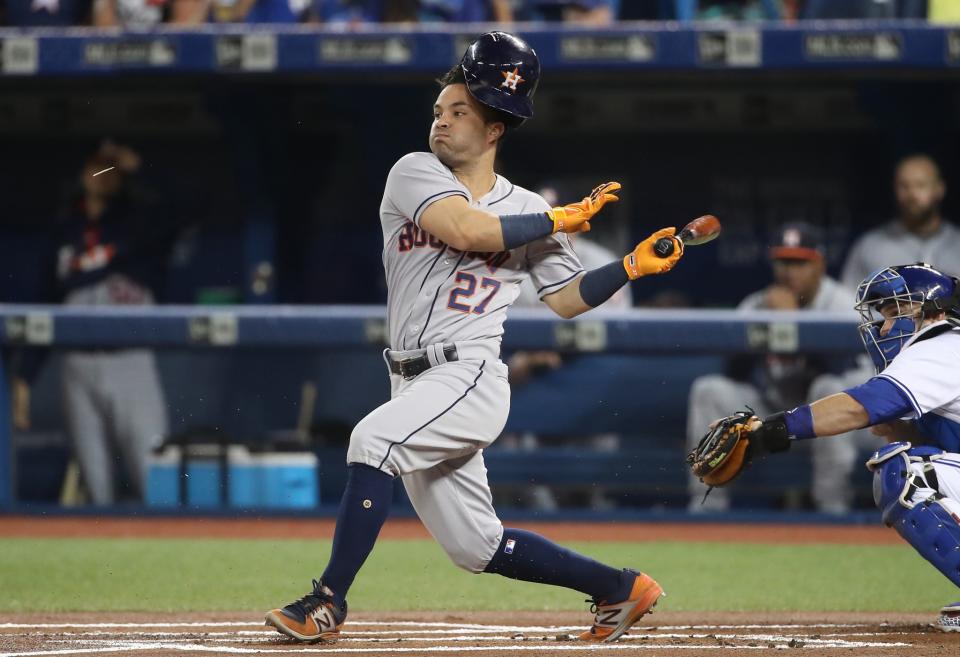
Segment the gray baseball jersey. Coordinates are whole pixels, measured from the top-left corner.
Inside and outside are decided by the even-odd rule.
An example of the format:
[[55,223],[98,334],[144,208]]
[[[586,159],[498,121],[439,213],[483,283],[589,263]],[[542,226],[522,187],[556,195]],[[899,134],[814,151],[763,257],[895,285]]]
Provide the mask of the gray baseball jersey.
[[868,232],[856,241],[847,257],[841,279],[845,285],[855,291],[867,275],[881,268],[918,262],[926,262],[937,268],[955,275],[960,274],[960,230],[954,224],[944,221],[937,233],[925,238],[919,237],[908,231],[896,220]]
[[[391,400],[368,414],[353,430],[347,456],[349,463],[362,463],[402,477],[408,495],[419,516],[456,565],[474,572],[482,571],[498,547],[504,530],[493,508],[482,452],[501,432],[508,416],[510,392],[506,367],[498,358],[506,310],[517,297],[519,284],[530,276],[541,296],[561,288],[583,270],[565,235],[553,235],[502,253],[468,253],[455,250],[419,227],[422,212],[432,203],[453,195],[463,196],[471,205],[498,215],[544,211],[549,207],[542,198],[498,176],[492,190],[475,200],[465,186],[431,153],[413,153],[401,158],[389,173],[380,212],[384,239],[383,261],[388,285],[388,334],[393,351],[425,350],[434,366],[411,380],[391,374]],[[459,360],[447,363],[438,345],[456,343]]]
[[391,348],[396,350],[417,349],[435,343],[494,339],[499,342],[507,309],[519,295],[519,284],[529,275],[540,297],[561,288],[584,270],[564,234],[553,235],[512,250],[498,253],[459,252],[422,230],[419,224],[423,211],[433,202],[455,195],[463,196],[471,205],[498,215],[543,212],[551,207],[541,197],[498,176],[492,190],[476,200],[454,174],[431,153],[412,153],[400,159],[389,173],[380,212],[384,241],[383,259],[388,289],[388,323]]

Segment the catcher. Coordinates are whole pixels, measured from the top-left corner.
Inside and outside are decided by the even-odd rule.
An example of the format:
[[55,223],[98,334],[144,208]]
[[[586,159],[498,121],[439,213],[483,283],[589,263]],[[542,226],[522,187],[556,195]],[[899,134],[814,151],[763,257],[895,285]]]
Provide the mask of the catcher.
[[[756,457],[788,450],[793,441],[834,435],[869,426],[874,433],[889,441],[865,463],[874,474],[874,497],[885,524],[893,527],[906,541],[953,583],[960,587],[960,343],[960,279],[945,274],[923,263],[885,268],[871,274],[859,285],[855,307],[860,313],[859,333],[878,374],[861,385],[761,420],[748,410],[715,421],[687,460],[694,474],[709,486],[723,486],[735,479]],[[960,602],[943,607],[938,625],[945,631],[960,631]]]

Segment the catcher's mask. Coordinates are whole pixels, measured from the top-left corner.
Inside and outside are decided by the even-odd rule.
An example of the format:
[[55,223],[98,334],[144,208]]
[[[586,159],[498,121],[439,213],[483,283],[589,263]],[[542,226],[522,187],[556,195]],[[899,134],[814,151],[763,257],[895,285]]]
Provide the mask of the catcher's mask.
[[[924,316],[944,311],[955,318],[959,317],[960,297],[960,281],[924,263],[883,268],[870,274],[858,287],[855,309],[859,312],[861,320],[858,329],[865,348],[879,373],[887,367],[901,350],[919,330]],[[881,335],[881,330],[885,323],[893,320],[887,335]]]

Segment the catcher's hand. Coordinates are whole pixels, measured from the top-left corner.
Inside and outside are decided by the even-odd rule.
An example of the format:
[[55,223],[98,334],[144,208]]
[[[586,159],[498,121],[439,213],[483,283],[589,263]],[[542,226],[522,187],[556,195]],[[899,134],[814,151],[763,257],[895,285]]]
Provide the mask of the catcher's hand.
[[[623,265],[631,281],[647,275],[664,273],[670,271],[683,255],[684,249],[682,241],[674,237],[676,229],[670,226],[654,233],[635,247],[634,251],[623,258]],[[656,254],[653,248],[657,241],[665,236],[673,239],[675,247],[669,256],[663,257]]]
[[686,460],[694,474],[704,483],[710,486],[723,486],[730,482],[748,466],[752,456],[749,449],[751,432],[762,424],[759,418],[753,414],[752,410],[739,412],[718,420],[713,423],[696,448],[688,453]]
[[596,187],[590,195],[579,202],[560,207],[555,207],[547,211],[548,216],[554,224],[553,232],[575,233],[580,232],[586,232],[590,230],[589,220],[608,202],[615,202],[619,200],[614,193],[622,187],[619,182],[607,182]]

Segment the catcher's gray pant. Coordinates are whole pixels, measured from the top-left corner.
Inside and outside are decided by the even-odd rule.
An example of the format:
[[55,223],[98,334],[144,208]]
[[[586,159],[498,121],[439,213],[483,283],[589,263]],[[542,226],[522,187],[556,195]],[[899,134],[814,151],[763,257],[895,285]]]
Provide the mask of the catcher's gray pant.
[[112,504],[116,499],[114,480],[114,464],[122,459],[131,482],[140,494],[145,484],[147,461],[151,449],[160,443],[168,430],[164,399],[153,355],[149,350],[118,350],[95,352],[72,352],[64,355],[61,373],[62,397],[67,424],[84,482],[94,504]]
[[[849,479],[856,464],[858,446],[874,449],[883,442],[865,430],[825,439],[805,441],[810,447],[812,455],[812,496],[817,509],[824,512],[839,514],[849,510],[853,495]],[[768,407],[757,388],[751,384],[736,381],[721,375],[707,375],[696,379],[691,387],[689,399],[687,433],[688,450],[695,447],[712,421],[749,406],[761,417],[783,410]],[[715,488],[701,505],[707,487],[691,474],[688,474],[689,511],[725,511],[729,506],[729,490]],[[809,391],[810,402],[864,382],[870,374],[857,369],[838,376],[823,375],[814,379]]]
[[[410,500],[423,523],[457,566],[472,572],[482,572],[500,544],[503,529],[493,507],[482,452],[503,430],[509,410],[510,389],[507,379],[507,368],[497,357],[497,347],[483,347],[472,349],[460,348],[461,360],[433,367],[411,381],[391,374],[392,399],[369,414],[356,426],[351,436],[347,459],[348,463],[363,463],[401,477]],[[471,351],[486,358],[469,358]]]

